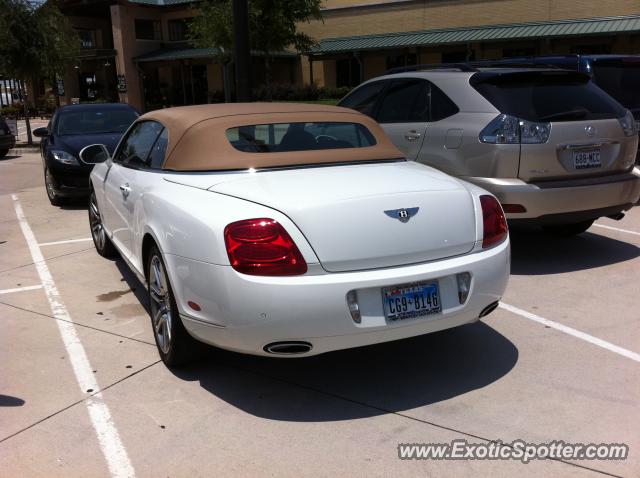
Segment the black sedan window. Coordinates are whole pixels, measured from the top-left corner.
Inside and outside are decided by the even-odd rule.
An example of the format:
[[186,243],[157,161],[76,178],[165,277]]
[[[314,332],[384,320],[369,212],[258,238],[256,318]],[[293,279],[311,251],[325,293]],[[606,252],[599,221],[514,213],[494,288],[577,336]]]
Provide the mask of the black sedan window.
[[101,110],[89,109],[82,111],[62,111],[57,118],[56,129],[55,133],[59,135],[75,135],[92,134],[115,133],[123,133],[135,120],[138,115],[133,109],[109,109]]

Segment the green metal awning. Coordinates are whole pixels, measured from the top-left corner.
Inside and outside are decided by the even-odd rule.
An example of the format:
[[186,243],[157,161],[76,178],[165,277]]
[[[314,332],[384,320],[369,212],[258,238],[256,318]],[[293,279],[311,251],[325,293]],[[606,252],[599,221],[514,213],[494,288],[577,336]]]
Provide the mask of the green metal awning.
[[326,54],[368,50],[414,47],[489,41],[534,39],[545,38],[640,32],[640,15],[583,19],[512,24],[490,25],[486,26],[430,30],[334,38],[322,39],[313,51],[314,54]]
[[[164,48],[140,55],[132,59],[135,62],[142,62],[163,61],[208,58],[212,58],[217,54],[218,50],[214,48],[186,48],[182,49]],[[280,58],[293,58],[297,57],[297,54],[293,52],[280,52],[273,54],[273,57]],[[262,54],[257,52],[252,52],[252,55],[259,56]]]

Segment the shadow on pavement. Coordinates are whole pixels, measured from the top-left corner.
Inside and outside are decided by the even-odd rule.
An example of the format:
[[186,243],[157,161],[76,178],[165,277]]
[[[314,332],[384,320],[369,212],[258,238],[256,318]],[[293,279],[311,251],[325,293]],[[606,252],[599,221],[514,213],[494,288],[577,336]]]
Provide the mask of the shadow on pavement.
[[5,395],[0,394],[0,407],[15,407],[24,405],[25,401],[22,399],[16,397]]
[[145,285],[140,282],[137,277],[118,254],[114,259],[115,264],[122,276],[121,280],[127,284],[132,291],[136,298],[144,308],[148,314],[150,310],[149,307],[147,290]]
[[632,244],[589,232],[571,237],[558,237],[546,234],[539,230],[512,230],[511,235],[512,256],[511,275],[542,275],[577,271],[606,266],[634,259],[640,255],[640,248]]
[[75,198],[73,199],[67,199],[65,203],[60,206],[60,209],[65,210],[88,210],[88,198]]
[[302,359],[281,359],[243,355],[211,348],[204,360],[174,372],[178,378],[189,381],[198,381],[204,389],[245,412],[268,419],[300,422],[348,420],[404,411],[449,399],[486,386],[498,380],[510,371],[518,361],[518,351],[512,342],[484,323],[479,322],[450,330],[399,341],[326,354]]
[[0,157],[0,161],[5,161],[19,158],[22,156],[18,155],[10,154],[3,157]]

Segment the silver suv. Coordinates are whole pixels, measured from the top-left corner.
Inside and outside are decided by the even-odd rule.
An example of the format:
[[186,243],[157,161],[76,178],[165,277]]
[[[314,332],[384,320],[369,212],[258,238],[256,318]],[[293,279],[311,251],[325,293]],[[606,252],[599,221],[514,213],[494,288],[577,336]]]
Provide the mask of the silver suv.
[[640,169],[634,167],[638,138],[633,115],[580,72],[545,68],[485,68],[459,67],[421,70],[417,68],[376,78],[362,84],[340,101],[339,105],[355,109],[370,116],[379,122],[396,145],[411,159],[427,164],[484,188],[498,197],[510,222],[538,224],[559,234],[578,234],[589,228],[597,217],[607,216],[618,219],[640,198]]

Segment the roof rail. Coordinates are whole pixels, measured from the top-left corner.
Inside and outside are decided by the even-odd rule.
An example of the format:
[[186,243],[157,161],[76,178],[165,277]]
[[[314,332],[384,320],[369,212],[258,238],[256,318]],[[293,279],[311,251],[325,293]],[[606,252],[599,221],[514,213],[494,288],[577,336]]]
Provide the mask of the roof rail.
[[445,63],[443,64],[423,64],[400,67],[393,68],[385,71],[384,75],[406,72],[432,70],[458,70],[464,72],[476,72],[479,70],[468,63]]

